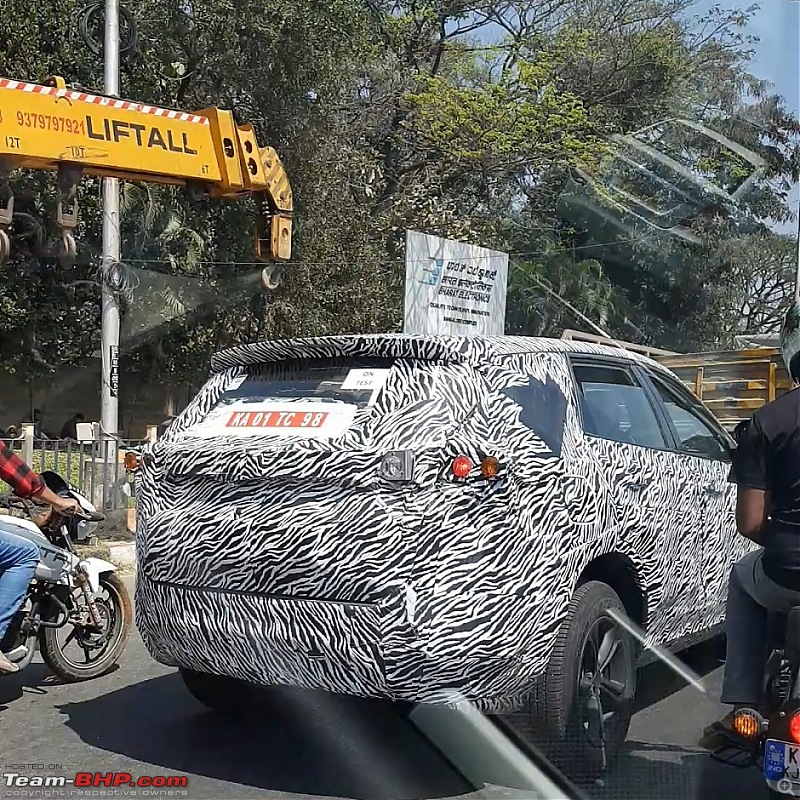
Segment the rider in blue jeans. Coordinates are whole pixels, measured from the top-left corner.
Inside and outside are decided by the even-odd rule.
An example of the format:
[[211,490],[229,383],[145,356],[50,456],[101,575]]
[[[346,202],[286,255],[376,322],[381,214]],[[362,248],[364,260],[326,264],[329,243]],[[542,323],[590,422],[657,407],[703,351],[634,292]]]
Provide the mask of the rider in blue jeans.
[[[23,602],[39,561],[39,549],[26,538],[0,531],[0,642],[4,637],[9,625]],[[62,513],[71,513],[79,509],[79,503],[73,499],[60,497],[48,488],[40,476],[6,446],[0,442],[0,478],[11,486],[16,496],[46,503]],[[17,672],[20,668],[4,655],[0,652],[0,674]]]

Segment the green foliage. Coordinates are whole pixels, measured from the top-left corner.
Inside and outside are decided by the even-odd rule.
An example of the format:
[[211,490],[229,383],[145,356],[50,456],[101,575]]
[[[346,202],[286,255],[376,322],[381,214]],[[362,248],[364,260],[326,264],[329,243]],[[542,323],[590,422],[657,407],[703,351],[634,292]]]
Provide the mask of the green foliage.
[[604,141],[595,135],[588,115],[578,95],[559,89],[553,73],[553,62],[543,56],[534,62],[520,61],[513,72],[506,72],[498,82],[489,81],[479,86],[454,85],[450,77],[438,76],[426,78],[420,91],[408,94],[405,99],[412,112],[403,125],[434,151],[439,170],[449,165],[462,170],[479,170],[485,175],[498,174],[505,175],[522,167],[534,171],[585,161],[604,149]]
[[[697,19],[693,0],[613,0],[527,4],[375,0],[330,2],[201,0],[188,6],[162,0],[143,0],[125,6],[137,21],[138,39],[121,64],[123,96],[191,111],[212,105],[234,109],[238,119],[253,123],[260,142],[276,147],[291,177],[296,205],[294,255],[281,288],[266,298],[253,288],[260,266],[253,264],[249,203],[190,202],[181,190],[132,185],[123,187],[122,226],[128,338],[123,340],[125,380],[194,382],[202,375],[213,350],[253,338],[401,329],[404,231],[411,228],[513,252],[507,323],[509,333],[552,334],[582,323],[576,311],[626,339],[685,350],[726,343],[742,328],[742,302],[765,275],[784,275],[759,301],[763,310],[786,292],[784,242],[769,232],[768,224],[790,220],[787,191],[798,177],[800,124],[768,85],[749,73],[752,43],[743,31],[754,10],[707,10]],[[69,274],[59,270],[47,250],[55,236],[52,177],[20,173],[16,178],[15,260],[0,269],[0,366],[31,379],[98,351],[100,222],[98,180],[86,180],[81,189],[80,263]],[[649,228],[582,227],[564,214],[576,167],[593,180],[597,203],[623,213],[609,178],[635,180],[636,169],[656,170],[653,159],[623,170],[614,137],[671,119],[700,122],[759,154],[766,166],[741,201],[743,220],[704,219],[693,224],[704,245]],[[0,0],[0,74],[32,81],[61,73],[70,84],[102,89],[102,64],[78,33],[82,2],[43,0],[33,8],[19,0]],[[671,143],[674,157],[711,181],[735,184],[749,172],[739,157],[690,134]],[[747,330],[772,321],[766,310],[748,317]],[[668,202],[651,179],[648,203]],[[758,265],[761,250],[776,256]]]

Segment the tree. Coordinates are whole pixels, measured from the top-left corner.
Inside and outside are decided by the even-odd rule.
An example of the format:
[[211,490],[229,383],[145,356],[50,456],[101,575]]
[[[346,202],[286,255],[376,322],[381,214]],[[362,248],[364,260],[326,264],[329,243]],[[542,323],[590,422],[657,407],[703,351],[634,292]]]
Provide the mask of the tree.
[[769,232],[733,239],[725,243],[725,255],[733,266],[727,281],[718,285],[715,311],[718,317],[719,342],[720,346],[731,346],[736,335],[759,335],[779,332],[787,306],[794,294],[797,263],[797,240],[793,237]]
[[[350,77],[350,53],[357,45],[362,15],[357,4],[347,0],[326,4],[311,15],[302,3],[272,2],[268,9],[212,0],[181,7],[161,0],[152,0],[129,7],[124,17],[135,19],[138,35],[122,61],[122,95],[152,103],[195,109],[212,104],[232,108],[239,119],[254,123],[260,141],[274,145],[285,160],[294,184],[298,210],[295,256],[307,265],[344,252],[339,245],[346,240],[355,264],[369,234],[353,236],[350,227],[357,214],[346,214],[352,170],[330,142],[337,125],[330,104]],[[0,290],[0,302],[6,310],[3,362],[19,369],[29,362],[40,364],[42,370],[96,352],[99,315],[98,257],[100,249],[100,220],[96,181],[82,186],[81,263],[68,277],[52,270],[41,243],[55,233],[39,198],[47,181],[40,176],[16,177],[17,206],[35,220],[43,240],[18,250]],[[253,261],[248,208],[208,202],[192,207],[180,193],[163,188],[125,187],[123,257],[132,266],[154,266],[186,277],[189,291],[192,277],[224,277],[223,263]],[[75,2],[41,2],[32,18],[18,1],[2,0],[0,10],[10,22],[0,40],[0,73],[39,82],[51,74],[63,74],[69,83],[100,89],[103,65],[90,46],[92,29],[80,29],[81,10]],[[133,360],[147,375],[195,373],[205,368],[209,338],[221,345],[253,332],[241,305],[235,312],[217,313],[211,334],[170,330],[163,341],[146,343]],[[261,318],[261,336],[283,327],[304,307],[286,300],[308,280],[290,270],[287,289],[268,308],[261,301],[249,305]],[[143,308],[154,301],[129,286],[122,299],[129,308]],[[370,286],[371,269],[343,274],[352,281],[352,287]],[[28,280],[27,274],[48,271],[52,283]],[[320,292],[305,292],[313,316]],[[37,354],[59,350],[59,358],[46,363]],[[351,308],[363,319],[361,309],[338,301],[338,309]],[[337,193],[339,209],[324,207]],[[29,356],[21,357],[22,342],[29,342]],[[322,158],[341,161],[333,170]],[[77,296],[80,304],[70,307],[70,296]]]
[[[576,322],[573,307],[618,336],[674,349],[701,348],[730,338],[738,323],[737,297],[722,289],[746,273],[757,287],[754,253],[773,222],[788,220],[787,191],[798,171],[798,122],[768,86],[749,73],[752,43],[743,32],[752,10],[713,11],[693,20],[693,0],[543,0],[533,5],[501,1],[435,3],[430,0],[337,0],[312,10],[296,0],[250,4],[208,0],[183,5],[161,0],[144,0],[127,10],[137,29],[123,60],[122,94],[134,99],[188,109],[222,105],[255,126],[259,140],[277,147],[292,180],[296,206],[294,255],[281,289],[265,297],[253,287],[260,267],[252,262],[249,204],[193,203],[174,189],[125,186],[122,272],[130,278],[122,293],[129,328],[145,334],[127,340],[126,368],[145,380],[194,381],[203,373],[213,350],[252,338],[401,329],[404,231],[409,227],[513,253],[508,332],[550,334]],[[0,311],[4,310],[0,362],[35,376],[64,361],[73,363],[97,349],[99,229],[98,182],[88,180],[82,190],[81,259],[69,276],[55,270],[44,249],[56,232],[42,221],[54,204],[47,178],[28,174],[15,179],[20,215],[15,221],[17,259],[0,272]],[[695,209],[692,237],[641,229],[626,239],[616,231],[586,230],[564,217],[565,190],[579,173],[635,181],[644,167],[650,192],[660,177],[653,159],[634,158],[617,137],[676,118],[706,125],[759,154],[766,164],[734,218],[724,219],[710,189],[674,185],[650,200]],[[31,18],[17,0],[0,0],[7,27],[0,36],[0,73],[37,81],[60,72],[72,83],[98,88],[102,82],[96,26],[84,25],[75,0],[44,0]],[[731,185],[742,177],[742,164],[728,152],[682,127],[683,137],[662,136],[656,147],[693,174]],[[674,204],[670,198],[688,192],[697,196]]]
[[[640,225],[622,247],[612,227],[606,232],[564,230],[558,221],[556,196],[564,181],[544,181],[530,193],[519,225],[530,232],[559,231],[560,241],[571,249],[578,265],[583,253],[587,259],[585,273],[592,286],[575,305],[596,320],[602,315],[614,335],[675,349],[702,349],[718,341],[729,321],[721,322],[716,286],[736,281],[735,253],[723,244],[741,237],[743,227],[765,236],[770,223],[784,221],[790,216],[786,201],[789,183],[797,180],[798,120],[787,112],[783,99],[769,95],[769,87],[747,72],[751,43],[741,32],[753,10],[726,12],[715,9],[701,22],[687,18],[691,3],[639,3],[634,0],[621,4],[594,3],[582,8],[572,7],[555,35],[571,45],[555,50],[564,54],[560,73],[570,90],[579,96],[597,129],[627,133],[668,119],[683,118],[704,124],[764,158],[766,167],[748,194],[740,199],[736,221],[700,215],[692,227],[707,240],[703,246],[687,246],[680,238]],[[723,148],[711,148],[705,136],[703,151],[695,150],[690,136],[671,143],[680,150],[668,153],[693,171],[724,185],[736,185],[742,167],[736,156]],[[666,208],[676,204],[656,192],[654,204]],[[551,262],[555,276],[565,274],[561,257]],[[634,160],[651,171],[655,165],[634,154]],[[612,174],[619,178],[623,164],[616,160]],[[615,216],[620,212],[610,203],[606,213]],[[648,187],[638,181],[634,194]],[[663,139],[655,146],[663,150],[667,142]],[[597,270],[595,259],[601,260],[602,270]],[[719,203],[709,195],[708,205]],[[602,297],[601,308],[593,305]]]

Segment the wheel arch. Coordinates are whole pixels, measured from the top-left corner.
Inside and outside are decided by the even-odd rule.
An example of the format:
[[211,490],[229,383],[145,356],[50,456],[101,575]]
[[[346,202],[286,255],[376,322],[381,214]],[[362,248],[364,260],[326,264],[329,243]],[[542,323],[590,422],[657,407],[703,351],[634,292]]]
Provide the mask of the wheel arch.
[[633,561],[627,556],[618,552],[608,552],[593,558],[581,572],[576,583],[576,589],[590,581],[600,581],[610,586],[620,598],[629,618],[643,629],[647,630],[648,620],[647,596],[643,587],[640,574]]

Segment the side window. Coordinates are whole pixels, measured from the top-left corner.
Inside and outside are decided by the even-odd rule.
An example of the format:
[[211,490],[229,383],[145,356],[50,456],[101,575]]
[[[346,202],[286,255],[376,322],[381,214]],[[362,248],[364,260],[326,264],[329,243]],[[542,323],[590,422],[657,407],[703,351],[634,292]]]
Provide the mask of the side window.
[[508,398],[520,406],[519,422],[542,440],[556,457],[561,455],[568,401],[561,387],[551,374],[547,374],[542,378],[530,373],[526,384],[506,387],[500,390],[500,395]]
[[667,443],[653,407],[644,389],[636,380],[631,372],[625,368],[598,364],[594,365],[576,363],[573,367],[577,382],[585,432],[590,435],[623,443],[661,449],[667,448]]
[[676,431],[680,450],[687,454],[724,461],[730,461],[730,454],[723,444],[721,435],[705,420],[695,401],[686,396],[683,392],[658,376],[651,374],[652,381],[664,404]]

